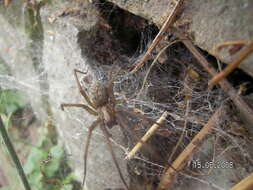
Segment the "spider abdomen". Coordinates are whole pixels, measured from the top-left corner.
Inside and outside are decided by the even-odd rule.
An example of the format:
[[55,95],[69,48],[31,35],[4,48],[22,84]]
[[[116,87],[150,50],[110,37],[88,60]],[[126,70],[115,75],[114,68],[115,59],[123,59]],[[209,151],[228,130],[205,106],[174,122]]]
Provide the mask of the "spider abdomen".
[[106,87],[103,83],[99,82],[97,82],[93,84],[90,90],[91,100],[94,105],[96,108],[101,107],[108,103],[108,97],[109,99],[108,93]]

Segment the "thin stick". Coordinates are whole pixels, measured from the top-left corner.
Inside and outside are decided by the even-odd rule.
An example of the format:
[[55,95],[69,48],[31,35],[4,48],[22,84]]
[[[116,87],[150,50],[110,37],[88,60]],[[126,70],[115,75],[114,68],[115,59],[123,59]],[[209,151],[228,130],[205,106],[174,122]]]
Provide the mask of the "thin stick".
[[177,171],[181,170],[186,164],[190,157],[199,146],[206,136],[210,133],[211,129],[215,127],[223,114],[224,113],[223,106],[221,106],[213,115],[200,131],[193,139],[172,164],[172,167],[169,166],[162,176],[157,190],[164,190],[169,188]]
[[20,161],[14,148],[13,144],[12,144],[7,132],[0,116],[0,131],[4,142],[13,161],[15,165],[22,182],[26,190],[31,190],[31,188],[29,184],[26,176],[23,169]]
[[161,40],[162,39],[164,34],[169,27],[175,22],[175,18],[179,11],[182,4],[183,4],[184,0],[178,0],[177,4],[176,4],[165,22],[157,35],[150,46],[145,54],[141,59],[140,61],[134,68],[131,72],[132,73],[136,72],[144,63],[149,57],[151,54],[151,53],[156,46]]
[[[253,131],[253,127],[252,129],[253,123],[253,111],[249,106],[236,91],[230,84],[226,79],[221,80],[219,83],[221,87],[228,95],[233,102],[242,118],[243,119],[245,120],[245,123],[248,128],[252,133]],[[215,70],[209,63],[205,58],[193,44],[180,29],[172,28],[172,32],[180,39],[181,39],[184,44],[195,57],[204,68],[207,71],[213,76],[214,76],[218,73]]]
[[[119,122],[119,126],[120,126],[124,134],[126,132],[133,138],[135,142],[138,142],[140,139],[134,131],[135,130],[130,130],[132,129],[128,127],[131,126],[131,125],[127,119],[125,117],[125,113],[127,113],[132,117],[136,119],[141,119],[140,121],[144,122],[147,124],[152,123],[152,124],[156,123],[157,125],[161,125],[156,122],[155,122],[151,119],[147,118],[143,115],[139,113],[133,112],[132,111],[128,112],[130,110],[128,110],[124,108],[124,112],[123,110],[119,111],[118,109],[117,120]],[[164,161],[160,158],[161,157],[157,155],[155,150],[148,144],[147,143],[143,143],[142,145],[145,150],[151,155],[155,158],[153,159],[160,163],[160,162]]]
[[225,69],[211,79],[208,83],[209,86],[211,86],[215,85],[221,80],[224,78],[234,70],[239,64],[253,52],[253,39],[252,39],[249,45],[241,51],[240,55],[235,58]]
[[168,114],[166,110],[162,115],[157,121],[156,123],[159,123],[157,124],[153,124],[151,127],[145,134],[141,139],[128,154],[125,159],[129,159],[128,160],[132,159],[136,152],[139,151],[143,144],[144,143],[149,139],[160,126],[161,125],[157,125],[160,124],[162,124],[165,120]]
[[242,180],[237,184],[230,189],[231,190],[252,190],[253,188],[253,172],[252,174]]
[[4,0],[4,7],[7,8],[8,8],[12,1],[13,0]]
[[215,54],[219,53],[216,51],[220,51],[221,49],[227,47],[225,46],[230,46],[239,45],[244,46],[246,44],[246,40],[237,40],[233,41],[230,41],[224,42],[220,44],[219,44],[210,51],[214,54]]

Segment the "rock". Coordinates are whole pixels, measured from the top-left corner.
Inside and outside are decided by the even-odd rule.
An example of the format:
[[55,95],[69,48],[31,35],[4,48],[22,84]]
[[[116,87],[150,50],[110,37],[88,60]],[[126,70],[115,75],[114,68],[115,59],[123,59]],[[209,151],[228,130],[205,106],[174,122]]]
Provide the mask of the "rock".
[[[220,44],[228,41],[243,40],[249,41],[253,36],[253,1],[248,0],[236,1],[229,1],[225,0],[217,1],[207,0],[203,1],[193,0],[184,2],[181,18],[177,21],[176,25],[184,25],[188,33],[192,38],[195,44],[204,50],[215,56],[219,59],[228,64],[240,52],[230,55],[228,52],[231,46],[227,46],[222,52],[215,52],[212,50]],[[160,28],[172,10],[175,1],[159,0],[140,1],[130,0],[108,0],[114,3],[120,7],[136,15],[138,15],[154,23]],[[253,55],[252,55],[241,63],[239,67],[252,76],[253,76]]]

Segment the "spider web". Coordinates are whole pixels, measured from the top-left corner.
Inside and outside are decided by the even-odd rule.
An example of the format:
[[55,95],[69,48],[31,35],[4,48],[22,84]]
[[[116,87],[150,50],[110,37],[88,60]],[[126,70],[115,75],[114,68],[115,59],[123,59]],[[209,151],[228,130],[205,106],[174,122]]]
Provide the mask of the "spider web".
[[[155,121],[161,116],[164,111],[168,111],[169,115],[166,119],[165,125],[161,126],[154,136],[150,139],[148,144],[157,152],[159,161],[143,149],[129,162],[123,159],[136,143],[131,136],[124,136],[118,127],[112,128],[112,139],[119,162],[130,182],[135,185],[140,184],[138,189],[143,189],[157,185],[159,178],[163,172],[166,164],[170,164],[187,145],[222,103],[231,106],[224,94],[219,88],[207,88],[208,75],[196,62],[181,44],[176,44],[166,49],[166,54],[172,57],[176,54],[181,55],[176,57],[177,61],[171,60],[163,64],[157,62],[150,70],[151,61],[146,63],[140,71],[132,76],[122,69],[122,73],[115,79],[115,94],[118,100],[124,100],[121,105],[132,109]],[[88,71],[87,75],[96,80],[106,80],[111,67],[86,57],[80,47],[80,28],[76,27],[74,20],[66,18],[58,19],[52,24],[48,24],[48,18],[52,18],[56,10],[62,10],[69,3],[65,3],[42,9],[42,18],[45,25],[42,58],[39,74],[34,68],[32,59],[27,47],[31,42],[24,33],[22,29],[18,29],[0,16],[1,32],[0,44],[2,44],[1,57],[10,75],[4,73],[0,75],[0,84],[3,89],[16,89],[25,93],[29,99],[37,118],[43,122],[47,120],[48,114],[41,97],[48,97],[48,102],[53,115],[53,121],[57,128],[61,141],[70,155],[68,159],[72,161],[75,174],[82,180],[84,140],[89,126],[95,118],[82,110],[76,109],[67,109],[63,113],[59,108],[61,103],[79,103],[83,101],[77,89],[73,74],[73,69]],[[212,133],[189,161],[185,169],[178,173],[179,177],[174,181],[178,183],[177,189],[185,189],[189,187],[196,189],[204,186],[212,189],[227,189],[232,185],[231,181],[236,179],[228,177],[235,173],[235,169],[240,171],[238,178],[244,177],[252,166],[253,161],[247,146],[248,140],[239,135],[235,135],[231,126],[236,123],[240,123],[239,119],[235,118],[236,112],[230,111],[225,117],[220,119]],[[101,131],[95,130],[91,145],[88,166],[90,170],[87,178],[88,184],[93,184],[96,190],[101,185],[109,188],[118,187],[121,182],[108,152],[106,154],[106,145],[100,142],[104,138]],[[234,169],[212,169],[209,175],[201,176],[199,172],[208,173],[207,168],[196,172],[192,167],[192,163],[198,159],[203,162],[213,160],[228,160],[234,162]],[[149,33],[141,33],[141,38],[135,54],[127,58],[130,64],[136,63],[141,56],[152,39]],[[143,135],[150,126],[139,118],[126,114],[125,118],[139,137]],[[93,28],[99,19],[93,14],[87,18],[85,28]],[[172,158],[169,157],[183,132],[184,137]],[[103,164],[113,169],[109,176],[99,175],[108,169],[100,169]],[[83,82],[87,79],[80,76],[84,87],[88,88],[87,83]],[[87,37],[83,43],[93,41],[92,37]],[[190,72],[197,73],[196,79],[192,79]],[[43,89],[44,82],[49,85]],[[14,19],[18,20],[18,14]],[[124,62],[119,64],[125,66]],[[189,100],[185,96],[190,96]]]

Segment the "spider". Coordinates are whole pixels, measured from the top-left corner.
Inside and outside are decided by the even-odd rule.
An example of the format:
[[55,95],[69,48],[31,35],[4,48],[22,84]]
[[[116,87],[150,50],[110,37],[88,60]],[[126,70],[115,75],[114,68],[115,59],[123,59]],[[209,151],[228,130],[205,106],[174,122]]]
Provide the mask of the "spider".
[[[99,125],[105,137],[107,145],[112,157],[114,163],[116,167],[122,181],[127,190],[130,190],[124,178],[118,163],[114,152],[112,146],[110,139],[110,134],[108,130],[117,124],[126,131],[138,141],[139,140],[133,132],[133,131],[126,127],[128,124],[124,121],[122,115],[119,113],[126,112],[135,117],[140,117],[144,120],[148,121],[149,123],[154,121],[145,118],[143,115],[135,113],[127,108],[122,108],[116,107],[116,99],[114,95],[113,89],[114,85],[114,81],[116,77],[119,73],[119,71],[113,75],[111,70],[109,75],[109,79],[107,83],[103,83],[98,81],[91,86],[90,91],[92,97],[89,97],[87,92],[83,89],[78,78],[77,73],[86,74],[86,73],[76,69],[74,69],[74,74],[80,94],[82,95],[88,104],[89,105],[81,104],[61,104],[61,109],[64,110],[64,107],[77,107],[85,109],[90,114],[98,117],[91,125],[88,129],[88,135],[86,141],[85,149],[84,154],[84,175],[83,179],[82,186],[84,186],[86,175],[87,161],[89,145],[93,130]],[[148,151],[153,152],[149,148]]]
[[116,112],[115,108],[116,102],[115,97],[113,92],[113,88],[114,84],[113,83],[116,75],[113,76],[111,71],[107,84],[103,84],[102,82],[98,81],[94,83],[90,90],[92,97],[90,98],[87,93],[82,87],[78,78],[77,73],[86,74],[86,73],[76,69],[74,69],[74,74],[80,94],[82,95],[88,104],[89,105],[81,104],[61,104],[61,109],[64,110],[64,107],[79,107],[84,109],[90,114],[98,117],[91,125],[88,130],[88,134],[85,147],[84,156],[84,175],[82,185],[83,186],[85,182],[86,176],[87,160],[89,145],[93,130],[99,125],[106,139],[107,145],[111,154],[114,163],[117,169],[121,179],[127,190],[130,190],[124,178],[118,163],[110,141],[110,134],[107,129],[112,127],[117,124],[116,117]]

